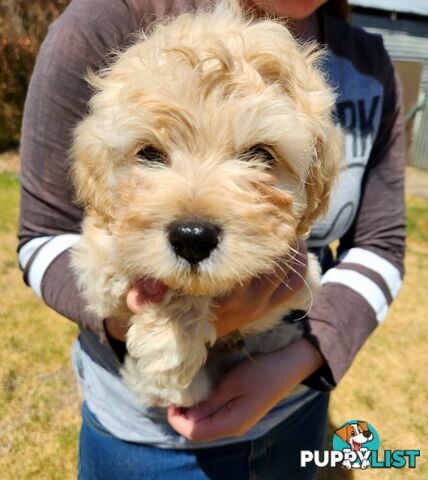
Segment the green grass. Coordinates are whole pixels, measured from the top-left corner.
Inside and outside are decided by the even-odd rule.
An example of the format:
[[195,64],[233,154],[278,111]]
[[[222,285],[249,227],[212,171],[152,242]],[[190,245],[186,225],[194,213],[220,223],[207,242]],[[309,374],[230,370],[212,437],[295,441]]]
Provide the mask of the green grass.
[[[19,479],[64,480],[76,478],[80,399],[77,393],[69,359],[70,349],[77,332],[76,326],[50,310],[23,284],[16,257],[16,235],[19,201],[19,185],[15,174],[0,173],[0,324],[2,328],[0,339],[0,479]],[[352,367],[332,396],[330,412],[331,435],[338,425],[352,418],[362,418],[373,424],[380,434],[382,447],[386,449],[420,449],[423,453],[416,470],[387,470],[355,472],[352,478],[388,480],[405,478],[425,480],[428,476],[427,462],[425,458],[428,447],[428,378],[427,374],[428,356],[427,302],[428,268],[428,199],[408,197],[408,245],[404,286],[386,321],[368,340],[358,355]],[[351,478],[348,474],[339,470],[332,472],[324,472],[322,478],[328,480]]]
[[407,206],[407,230],[408,238],[415,241],[428,243],[428,215],[427,200],[420,197],[408,197]]
[[2,234],[12,232],[16,232],[16,226],[18,214],[19,183],[16,175],[11,173],[0,173],[0,218],[1,232]]

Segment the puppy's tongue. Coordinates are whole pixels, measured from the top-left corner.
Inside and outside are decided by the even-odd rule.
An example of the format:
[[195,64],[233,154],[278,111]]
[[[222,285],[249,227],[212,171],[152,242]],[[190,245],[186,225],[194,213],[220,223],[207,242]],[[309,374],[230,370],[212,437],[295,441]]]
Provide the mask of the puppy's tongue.
[[152,302],[156,303],[161,302],[168,288],[164,283],[151,277],[147,277],[137,281],[128,293],[127,298],[127,307],[134,313],[139,313],[143,311],[144,305],[148,302]]

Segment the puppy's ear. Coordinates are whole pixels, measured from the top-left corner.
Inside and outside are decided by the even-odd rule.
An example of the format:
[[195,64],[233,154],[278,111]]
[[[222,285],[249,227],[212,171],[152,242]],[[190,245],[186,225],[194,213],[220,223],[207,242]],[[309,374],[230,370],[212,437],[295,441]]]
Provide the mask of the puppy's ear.
[[307,208],[305,210],[298,227],[298,235],[303,235],[307,234],[313,223],[328,211],[331,191],[337,176],[342,156],[342,136],[338,128],[335,127],[332,121],[327,121],[322,135],[316,137],[314,148],[313,158],[307,174],[305,184]]
[[344,442],[348,443],[348,441],[350,437],[349,433],[349,429],[350,425],[347,424],[342,427],[335,432]]
[[360,426],[362,428],[363,432],[365,432],[370,431],[368,425],[368,423],[364,421],[361,421],[357,423],[359,427]]
[[75,188],[76,200],[87,212],[97,216],[106,224],[110,223],[113,204],[113,200],[111,196],[111,163],[108,161],[106,149],[97,144],[92,129],[92,119],[86,118],[75,128],[74,133],[73,145],[71,154],[72,158],[72,162],[70,172],[72,182]]

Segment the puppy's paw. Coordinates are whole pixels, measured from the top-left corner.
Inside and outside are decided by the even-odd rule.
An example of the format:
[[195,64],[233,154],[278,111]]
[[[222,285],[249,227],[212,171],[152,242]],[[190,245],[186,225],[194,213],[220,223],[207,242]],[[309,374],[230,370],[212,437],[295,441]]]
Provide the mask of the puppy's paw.
[[189,386],[184,388],[178,388],[168,381],[168,379],[165,375],[162,382],[154,382],[153,379],[141,374],[136,360],[127,354],[124,366],[121,371],[122,378],[125,384],[129,389],[137,398],[138,402],[147,407],[166,407],[170,405],[175,405],[183,407],[189,407],[198,403],[208,397],[212,389],[212,383],[206,370],[202,369],[197,372]]
[[176,401],[172,404],[183,407],[189,407],[198,403],[204,400],[208,397],[211,392],[212,388],[212,383],[209,378],[206,371],[202,368],[195,376],[188,388],[178,391],[175,393]]

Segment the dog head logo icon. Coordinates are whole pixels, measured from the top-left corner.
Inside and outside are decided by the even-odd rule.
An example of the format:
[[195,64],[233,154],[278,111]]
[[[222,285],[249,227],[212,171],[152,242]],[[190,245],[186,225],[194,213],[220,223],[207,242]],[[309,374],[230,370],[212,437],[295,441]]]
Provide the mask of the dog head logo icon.
[[335,432],[341,439],[350,445],[353,451],[358,451],[362,448],[360,447],[373,439],[373,435],[368,426],[368,423],[363,421],[359,421],[355,423],[346,424]]
[[355,420],[351,420],[339,427],[335,432],[333,439],[333,450],[343,451],[344,459],[342,463],[343,467],[349,469],[357,469],[355,468],[365,469],[371,466],[370,458],[371,452],[379,450],[379,437],[376,431],[367,421]]

